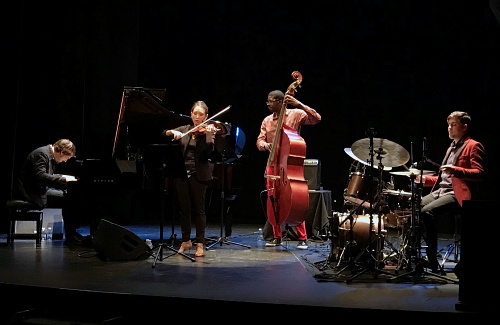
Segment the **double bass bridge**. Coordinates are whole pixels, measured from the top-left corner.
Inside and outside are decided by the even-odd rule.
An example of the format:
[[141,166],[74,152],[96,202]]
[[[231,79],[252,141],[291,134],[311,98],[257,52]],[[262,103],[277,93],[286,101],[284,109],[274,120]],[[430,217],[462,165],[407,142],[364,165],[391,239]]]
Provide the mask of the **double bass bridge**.
[[278,175],[266,175],[263,177],[268,178],[274,180],[279,180],[281,177]]

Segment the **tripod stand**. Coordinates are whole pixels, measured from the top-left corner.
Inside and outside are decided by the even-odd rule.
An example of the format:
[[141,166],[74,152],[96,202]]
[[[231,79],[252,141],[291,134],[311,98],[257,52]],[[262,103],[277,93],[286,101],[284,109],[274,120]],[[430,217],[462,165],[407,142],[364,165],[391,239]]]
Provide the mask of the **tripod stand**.
[[[154,260],[152,267],[154,268],[158,260],[162,261],[167,258],[176,254],[180,254],[194,262],[195,258],[180,252],[173,247],[176,236],[174,230],[174,215],[172,212],[172,233],[170,238],[172,242],[170,246],[165,244],[163,235],[164,231],[165,197],[167,193],[165,182],[165,178],[180,178],[187,177],[183,158],[181,148],[179,144],[150,144],[144,152],[144,159],[146,170],[149,170],[153,177],[156,173],[158,183],[155,187],[160,189],[160,235],[159,242],[157,246],[158,250],[154,255]],[[163,258],[163,249],[165,248],[173,252],[173,253]]]
[[206,240],[214,241],[210,245],[206,246],[206,249],[209,249],[220,243],[220,247],[224,244],[228,245],[232,244],[248,248],[252,248],[250,246],[228,240],[227,237],[223,236],[224,221],[225,211],[225,206],[226,196],[225,198],[226,168],[227,164],[226,163],[227,158],[231,159],[237,157],[233,150],[227,144],[227,143],[223,137],[217,137],[215,143],[215,147],[220,154],[221,158],[221,163],[222,169],[220,181],[221,192],[220,199],[220,236],[215,240],[211,238],[206,238]]
[[[421,202],[424,170],[423,167],[420,171],[420,181],[417,190],[415,190],[415,182],[416,174],[410,174],[412,193],[411,203],[412,207],[411,220],[409,236],[411,244],[407,267],[408,272],[391,278],[386,281],[390,282],[403,277],[409,277],[412,279],[417,280],[423,278],[423,276],[427,275],[435,277],[455,283],[459,282],[443,275],[427,271],[424,269],[423,260],[421,253],[421,230],[420,232],[421,222],[420,218],[421,214]],[[422,154],[421,168],[426,160],[426,141],[424,137],[423,144],[423,156]],[[438,263],[441,273],[444,273],[443,266]],[[413,270],[412,268],[412,256],[415,263]]]

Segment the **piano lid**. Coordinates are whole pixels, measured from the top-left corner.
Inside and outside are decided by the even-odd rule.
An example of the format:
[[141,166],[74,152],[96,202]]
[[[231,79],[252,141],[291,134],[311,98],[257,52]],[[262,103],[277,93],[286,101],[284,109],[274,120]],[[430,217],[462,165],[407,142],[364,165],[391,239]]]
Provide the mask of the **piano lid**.
[[[165,108],[163,105],[166,89],[154,89],[138,87],[124,87],[114,141],[112,156],[113,158],[129,160],[134,159],[134,155],[139,152],[141,148],[151,144],[164,143],[165,141],[161,134],[163,130],[175,128],[182,125],[193,124],[190,116],[175,113]],[[216,147],[219,151],[222,147],[224,149],[220,156],[225,156],[226,162],[231,162],[241,157],[246,139],[245,135],[242,129],[229,123],[216,122],[222,123],[227,130],[226,135],[216,137]]]
[[122,159],[133,159],[133,153],[137,153],[140,147],[144,145],[163,142],[161,135],[161,131],[168,128],[172,128],[190,123],[191,119],[187,116],[176,114],[162,106],[162,102],[165,94],[165,89],[151,89],[139,87],[125,87],[123,92],[118,120],[115,135],[112,157]]

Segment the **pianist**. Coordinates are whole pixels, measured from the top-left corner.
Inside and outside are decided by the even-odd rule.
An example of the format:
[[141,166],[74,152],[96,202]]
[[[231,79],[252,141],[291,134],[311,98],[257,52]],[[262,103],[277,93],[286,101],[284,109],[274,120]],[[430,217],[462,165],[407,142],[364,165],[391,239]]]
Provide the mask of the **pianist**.
[[47,207],[48,197],[53,197],[55,201],[61,201],[66,244],[71,245],[78,244],[82,244],[83,236],[76,231],[79,226],[79,220],[75,217],[78,214],[69,213],[70,209],[66,206],[64,198],[68,182],[76,181],[75,177],[67,175],[55,174],[54,169],[56,164],[66,162],[76,154],[76,147],[69,139],[59,139],[55,143],[42,146],[32,151],[26,158],[14,185],[13,194],[13,198],[28,201],[42,209]]

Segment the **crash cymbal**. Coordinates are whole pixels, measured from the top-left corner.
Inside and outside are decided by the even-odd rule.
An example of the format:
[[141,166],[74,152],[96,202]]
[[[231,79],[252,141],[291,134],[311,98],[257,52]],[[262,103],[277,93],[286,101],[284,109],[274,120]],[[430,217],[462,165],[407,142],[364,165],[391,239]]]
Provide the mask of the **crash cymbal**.
[[384,189],[383,192],[384,194],[395,195],[406,197],[411,197],[412,193],[411,192],[407,192],[400,190],[396,190]]
[[[389,140],[378,138],[373,138],[373,153],[374,165],[380,162],[386,167],[395,167],[403,165],[409,160],[410,156],[406,149],[398,144]],[[361,139],[353,143],[351,147],[353,154],[361,160],[366,161],[370,161],[370,138],[364,138],[366,139]]]
[[[368,161],[363,161],[357,157],[353,154],[351,148],[344,148],[344,151],[353,159],[365,165],[370,166],[370,163],[366,162]],[[388,171],[392,170],[392,167],[388,167],[384,166],[383,169],[384,171]],[[374,162],[374,168],[378,168],[378,163]]]
[[409,177],[415,175],[420,175],[421,173],[424,175],[430,175],[435,174],[435,172],[430,170],[424,170],[422,171],[418,169],[412,168],[408,169],[410,170],[404,171],[400,171],[390,172],[390,174],[396,175],[407,176]]

